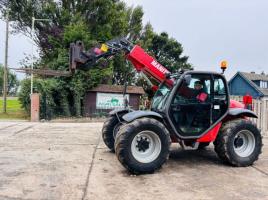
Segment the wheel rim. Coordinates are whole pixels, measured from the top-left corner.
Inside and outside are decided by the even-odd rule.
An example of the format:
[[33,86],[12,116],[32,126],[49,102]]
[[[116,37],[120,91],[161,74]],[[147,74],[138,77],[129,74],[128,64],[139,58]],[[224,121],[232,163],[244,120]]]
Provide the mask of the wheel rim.
[[155,160],[159,155],[161,151],[161,142],[159,136],[155,133],[151,131],[143,131],[139,133],[133,138],[131,146],[131,151],[134,158],[138,161],[142,163],[149,163]]
[[253,133],[248,130],[243,130],[239,132],[238,132],[235,137],[233,145],[234,145],[234,150],[237,155],[241,157],[247,157],[251,155],[254,150],[255,146],[255,138],[253,134]]

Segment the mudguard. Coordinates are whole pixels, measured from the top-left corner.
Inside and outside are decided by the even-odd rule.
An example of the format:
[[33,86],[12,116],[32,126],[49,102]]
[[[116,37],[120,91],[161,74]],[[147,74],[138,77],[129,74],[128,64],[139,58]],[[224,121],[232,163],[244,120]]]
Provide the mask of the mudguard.
[[130,122],[138,118],[145,117],[147,116],[160,118],[162,119],[163,117],[158,113],[151,111],[144,111],[138,110],[140,111],[136,111],[130,112],[126,114],[122,117],[124,121],[129,122]]
[[119,109],[115,109],[109,112],[110,117],[111,116],[117,114],[126,112],[126,113],[134,111],[132,109],[128,108],[117,108]]
[[253,111],[247,109],[241,108],[230,108],[228,114],[228,115],[235,116],[241,115],[243,116],[255,118],[259,118],[258,117]]

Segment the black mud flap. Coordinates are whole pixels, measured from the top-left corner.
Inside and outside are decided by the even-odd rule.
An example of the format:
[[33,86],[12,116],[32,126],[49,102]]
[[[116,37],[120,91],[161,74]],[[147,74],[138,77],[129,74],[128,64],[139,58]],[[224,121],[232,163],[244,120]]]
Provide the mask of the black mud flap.
[[124,113],[128,113],[134,111],[132,109],[126,108],[118,108],[120,109],[115,109],[109,112],[110,117],[111,116],[117,114]]
[[252,111],[247,109],[241,108],[230,108],[228,112],[228,115],[235,116],[244,116],[254,118],[258,118],[258,116]]
[[129,122],[130,122],[138,118],[145,117],[150,116],[148,117],[153,117],[162,119],[163,117],[158,113],[151,111],[133,111],[128,113],[124,115],[122,116],[124,117],[122,117],[124,121]]

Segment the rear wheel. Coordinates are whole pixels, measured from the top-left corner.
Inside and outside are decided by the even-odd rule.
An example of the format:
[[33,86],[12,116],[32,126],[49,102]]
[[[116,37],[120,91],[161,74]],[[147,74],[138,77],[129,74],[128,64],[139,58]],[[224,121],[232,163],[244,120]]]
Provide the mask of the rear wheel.
[[147,173],[151,173],[160,168],[163,164],[168,158],[169,154],[169,149],[171,141],[168,131],[162,123],[155,119],[147,118],[141,118],[134,121],[126,125],[120,129],[115,142],[115,151],[118,159],[124,167],[134,174]]
[[243,167],[251,165],[257,160],[261,152],[262,144],[262,138],[260,132],[257,128],[251,121],[242,119],[231,121],[224,124],[215,142],[214,143],[216,152],[221,159],[226,162],[234,166]]
[[119,129],[122,124],[119,121],[116,115],[111,115],[113,116],[108,117],[106,121],[104,123],[102,130],[102,137],[105,144],[111,151],[114,151],[114,145],[115,139],[114,139],[116,134],[117,134]]

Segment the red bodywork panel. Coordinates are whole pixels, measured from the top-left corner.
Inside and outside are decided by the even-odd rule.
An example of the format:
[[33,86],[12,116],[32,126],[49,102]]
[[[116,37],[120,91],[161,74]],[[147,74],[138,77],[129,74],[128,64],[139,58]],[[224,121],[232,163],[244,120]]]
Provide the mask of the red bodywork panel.
[[197,142],[211,142],[215,140],[222,124],[222,122],[219,122],[214,128],[207,132],[207,133],[197,140]]
[[[153,78],[154,79],[158,82],[160,83],[166,80],[166,74],[169,73],[170,73],[166,68],[159,63],[152,57],[147,54],[140,46],[136,45],[135,45],[129,54],[126,55],[126,58],[130,61],[131,61],[134,66],[138,72],[142,72],[141,71],[146,75]],[[167,80],[168,85],[172,86],[174,82],[174,80],[168,79]]]
[[230,100],[230,106],[228,107],[233,108],[244,108],[244,104],[243,104],[239,102],[234,100]]

